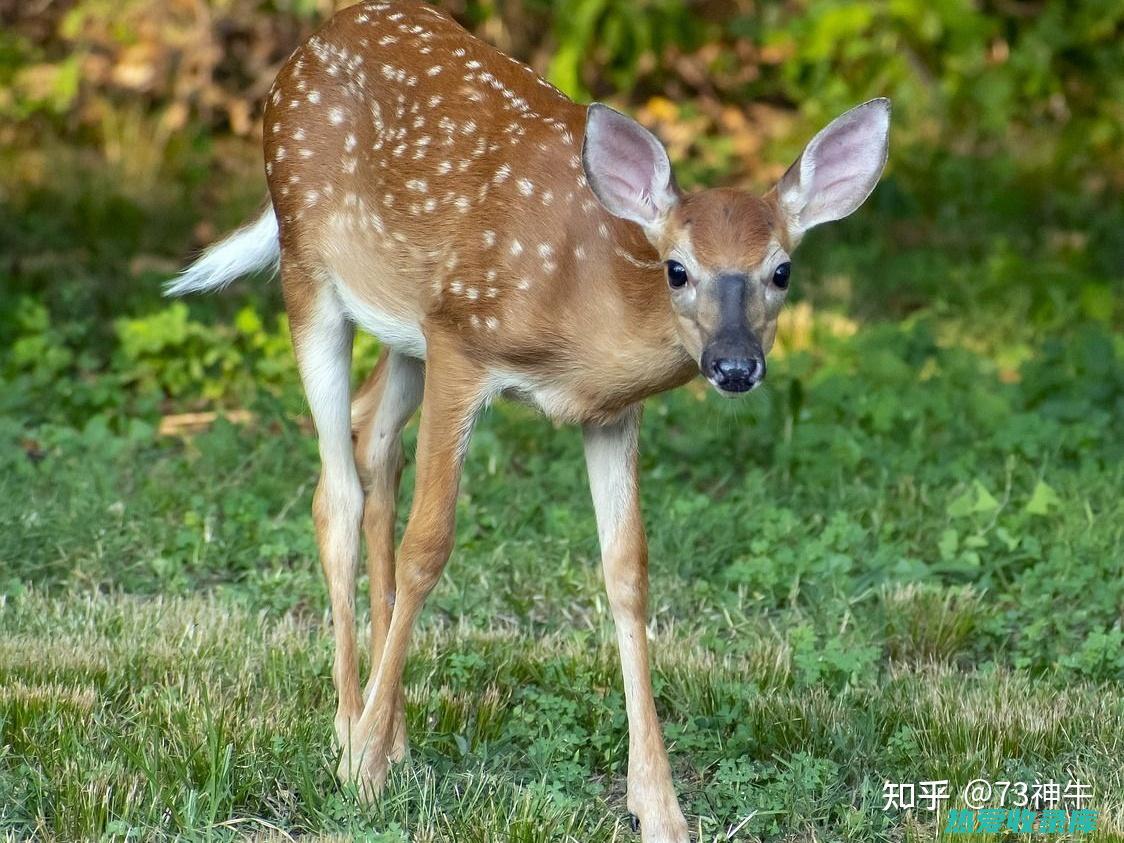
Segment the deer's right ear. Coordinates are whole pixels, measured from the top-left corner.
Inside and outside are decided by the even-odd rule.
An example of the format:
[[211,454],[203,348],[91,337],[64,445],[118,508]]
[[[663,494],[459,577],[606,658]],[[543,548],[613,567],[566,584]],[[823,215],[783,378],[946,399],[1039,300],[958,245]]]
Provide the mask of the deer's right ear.
[[658,138],[634,120],[600,103],[589,105],[582,154],[583,165],[589,185],[600,202],[614,216],[635,222],[650,231],[663,220],[678,198],[678,194],[667,153]]

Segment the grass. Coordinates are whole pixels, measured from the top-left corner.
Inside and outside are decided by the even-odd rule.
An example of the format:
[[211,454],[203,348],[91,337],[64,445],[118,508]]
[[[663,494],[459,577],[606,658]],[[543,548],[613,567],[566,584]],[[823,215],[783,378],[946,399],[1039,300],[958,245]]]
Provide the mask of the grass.
[[[366,808],[334,780],[329,624],[309,512],[318,463],[274,288],[248,283],[213,301],[161,303],[157,285],[186,249],[192,211],[167,184],[151,206],[117,195],[105,174],[64,194],[32,190],[0,219],[0,407],[0,830],[12,839],[329,838],[399,841],[633,841],[623,805],[627,737],[620,680],[577,433],[501,403],[480,423],[467,459],[453,562],[427,605],[406,670],[412,761],[394,770],[384,799]],[[1056,235],[1094,221],[1087,238],[1043,236],[1029,214],[985,213],[952,195],[930,200],[954,225],[924,216],[903,164],[860,215],[803,245],[768,388],[740,405],[721,401],[695,385],[649,402],[642,432],[642,490],[650,541],[655,691],[682,803],[698,841],[904,841],[995,839],[940,833],[945,815],[883,809],[882,783],[949,779],[954,793],[973,779],[1092,782],[1101,831],[1082,840],[1124,840],[1124,439],[1124,358],[1116,266],[1124,212],[1062,196],[1045,223]],[[189,435],[160,434],[161,419],[185,410],[243,410]],[[256,202],[260,185],[222,176],[231,222]],[[1035,195],[1007,182],[993,200],[1003,212],[1013,195],[1033,207]],[[375,349],[361,343],[357,376]]]
[[[593,633],[558,632],[534,639],[508,628],[427,625],[408,669],[412,761],[394,772],[385,800],[367,810],[332,779],[328,630],[323,619],[264,613],[212,598],[84,597],[62,601],[31,592],[5,605],[3,631],[5,762],[22,773],[3,778],[6,824],[66,840],[130,832],[143,838],[159,833],[233,837],[250,830],[340,834],[398,840],[408,828],[411,840],[626,840],[620,780],[626,745],[613,652],[600,617]],[[657,628],[653,640],[660,676],[659,699],[671,733],[680,787],[700,840],[724,840],[732,827],[767,829],[778,824],[806,833],[832,825],[852,839],[902,839],[880,807],[880,774],[936,773],[953,778],[1061,773],[1068,764],[1099,784],[1101,810],[1119,822],[1124,779],[1112,765],[1124,727],[1124,707],[1093,687],[1056,688],[1001,669],[984,675],[926,663],[894,668],[878,684],[837,693],[792,684],[792,652],[767,636],[755,637],[740,658],[700,657],[698,636],[676,626]]]
[[[620,684],[576,434],[506,405],[488,414],[469,454],[455,557],[428,607],[406,674],[413,761],[396,772],[385,800],[368,810],[332,779],[330,637],[308,512],[316,466],[314,442],[282,399],[263,400],[251,425],[220,423],[190,438],[161,437],[137,421],[116,433],[102,425],[40,425],[33,447],[22,425],[5,423],[1,513],[8,595],[0,612],[0,824],[11,832],[65,839],[110,836],[340,835],[392,840],[628,840],[623,791],[627,741]],[[1033,366],[1017,384],[1001,384],[982,359],[933,345],[924,352],[937,374],[922,382],[901,361],[918,341],[916,326],[827,341],[821,363],[782,358],[769,394],[737,412],[691,388],[653,402],[645,421],[643,454],[653,565],[652,629],[657,697],[683,803],[699,839],[928,840],[938,823],[932,814],[882,811],[882,781],[1079,778],[1093,782],[1105,841],[1124,835],[1124,781],[1118,759],[1124,733],[1118,615],[1121,598],[1120,446],[1110,426],[1054,429],[1040,404]],[[1076,379],[1049,399],[1095,419],[1103,385]],[[1049,443],[1041,454],[1024,433],[1019,454],[1006,441],[1027,423],[1030,406]],[[947,459],[927,459],[914,442],[938,442]],[[1085,358],[1078,342],[1052,365]],[[804,384],[803,408],[790,418],[796,384]],[[1002,406],[976,407],[988,395]]]

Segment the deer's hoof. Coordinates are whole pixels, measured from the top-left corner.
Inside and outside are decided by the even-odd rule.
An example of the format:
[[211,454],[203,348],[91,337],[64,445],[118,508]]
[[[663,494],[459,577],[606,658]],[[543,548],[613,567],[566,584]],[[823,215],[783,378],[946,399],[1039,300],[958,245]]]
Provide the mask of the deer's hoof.
[[366,804],[371,804],[377,800],[385,786],[389,765],[388,760],[384,758],[383,763],[365,763],[360,770],[355,783],[360,801]]
[[[390,761],[385,754],[377,754],[369,749],[361,753],[345,750],[337,768],[337,779],[345,786],[354,785],[360,800],[367,804],[376,800],[381,793],[385,785]],[[375,760],[381,757],[381,761]]]
[[639,832],[642,843],[690,843],[690,837],[685,819],[677,809],[670,814],[649,816],[643,823],[637,813],[629,812],[629,821],[633,832]]

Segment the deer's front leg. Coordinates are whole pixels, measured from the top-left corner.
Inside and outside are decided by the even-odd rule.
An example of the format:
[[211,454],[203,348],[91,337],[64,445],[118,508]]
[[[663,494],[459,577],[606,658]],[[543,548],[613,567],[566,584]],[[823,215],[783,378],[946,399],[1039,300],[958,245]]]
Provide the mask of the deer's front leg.
[[607,593],[614,618],[622,667],[629,730],[628,809],[639,819],[643,843],[685,843],[689,840],[686,823],[676,797],[651,689],[646,630],[647,592],[647,544],[638,500],[637,439],[641,412],[637,405],[612,424],[584,428],[587,465],[597,521]]

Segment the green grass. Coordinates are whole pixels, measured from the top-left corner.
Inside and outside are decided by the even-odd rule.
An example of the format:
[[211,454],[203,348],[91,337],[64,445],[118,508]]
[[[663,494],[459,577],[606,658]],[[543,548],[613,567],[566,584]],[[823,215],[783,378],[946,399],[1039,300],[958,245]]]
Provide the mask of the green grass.
[[[250,281],[216,299],[168,305],[157,286],[186,249],[193,214],[181,187],[168,186],[149,204],[116,194],[110,175],[10,196],[0,226],[0,526],[0,831],[14,839],[317,837],[426,841],[634,841],[623,806],[627,740],[623,700],[578,434],[501,403],[480,423],[467,459],[454,557],[424,612],[406,675],[412,754],[375,807],[364,807],[334,780],[330,631],[309,511],[318,464],[274,286]],[[766,389],[741,403],[724,402],[695,385],[649,402],[642,434],[642,487],[651,554],[651,625],[656,697],[682,803],[699,841],[923,841],[937,836],[944,816],[883,810],[882,782],[1079,779],[1093,784],[1103,831],[1084,840],[1124,840],[1124,438],[1124,343],[1120,330],[1124,208],[1016,180],[1005,163],[947,160],[936,175],[903,155],[868,207],[832,232],[814,233],[797,255],[794,294]],[[189,437],[159,435],[163,415],[219,407],[252,411],[249,424],[219,422]],[[253,208],[261,184],[220,175],[224,225]],[[356,376],[374,359],[374,343],[361,342]]]
[[[882,811],[882,781],[1081,778],[1094,783],[1106,840],[1124,836],[1122,586],[1122,455],[1111,412],[1123,391],[1118,345],[1094,328],[1036,356],[1013,385],[1000,382],[987,358],[934,344],[921,324],[867,329],[851,339],[822,339],[818,358],[793,353],[776,362],[769,392],[736,408],[690,388],[651,403],[642,435],[644,498],[650,528],[656,692],[682,801],[700,840],[806,839],[921,840],[933,835],[934,816]],[[317,460],[291,388],[278,397],[260,397],[253,425],[223,423],[189,439],[158,437],[147,423],[41,424],[33,435],[13,420],[1,422],[0,528],[6,597],[0,612],[0,827],[60,839],[124,835],[339,834],[395,840],[628,840],[623,795],[627,742],[623,702],[577,436],[504,404],[485,417],[469,454],[454,558],[427,609],[406,675],[413,760],[395,773],[384,801],[368,810],[333,780],[329,633],[309,511]]]
[[[409,671],[408,713],[413,740],[411,763],[396,769],[384,800],[366,809],[332,779],[328,630],[323,620],[259,612],[214,598],[74,597],[61,601],[31,592],[5,606],[3,630],[5,769],[2,787],[5,825],[68,840],[113,833],[223,835],[275,827],[292,833],[409,834],[413,840],[626,840],[621,783],[626,744],[613,649],[602,631],[564,631],[532,638],[513,628],[428,624],[417,643]],[[902,831],[880,809],[881,776],[939,775],[965,782],[984,773],[1002,777],[1061,774],[1068,764],[1098,785],[1098,806],[1118,824],[1124,781],[1115,756],[1124,727],[1124,707],[1092,685],[1060,688],[1000,669],[984,673],[955,671],[941,664],[897,666],[878,681],[834,692],[793,682],[792,651],[767,635],[752,636],[736,659],[707,653],[698,634],[677,624],[659,629],[653,641],[660,678],[658,689],[683,799],[701,840],[719,839],[755,809],[743,832],[781,829],[857,839],[901,839]]]

